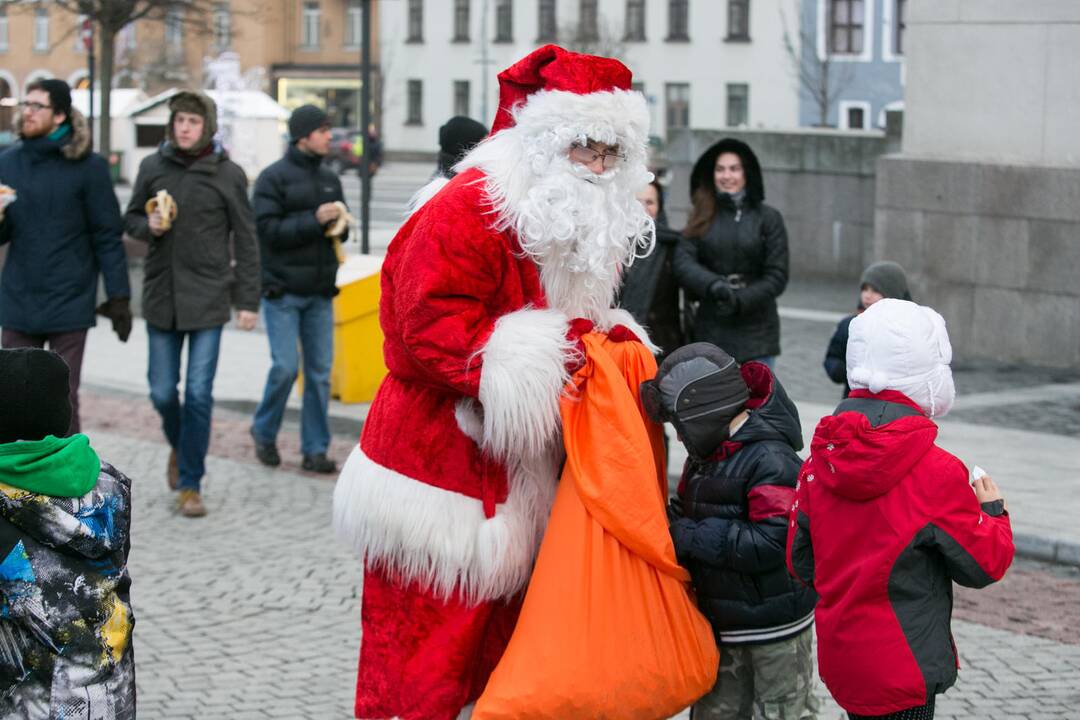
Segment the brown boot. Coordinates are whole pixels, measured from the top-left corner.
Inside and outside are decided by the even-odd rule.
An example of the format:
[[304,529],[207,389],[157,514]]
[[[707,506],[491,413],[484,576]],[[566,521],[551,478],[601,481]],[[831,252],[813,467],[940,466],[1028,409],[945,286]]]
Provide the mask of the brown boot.
[[180,490],[177,507],[179,512],[182,516],[192,518],[205,516],[207,511],[201,499],[199,491],[188,489]]
[[175,448],[170,453],[167,468],[167,482],[170,490],[176,490],[178,485],[179,473],[177,457]]

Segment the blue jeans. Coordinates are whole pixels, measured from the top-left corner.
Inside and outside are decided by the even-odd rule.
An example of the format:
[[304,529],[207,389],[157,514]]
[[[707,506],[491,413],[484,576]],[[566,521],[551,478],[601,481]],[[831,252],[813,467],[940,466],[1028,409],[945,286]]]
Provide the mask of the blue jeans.
[[[213,398],[212,393],[219,353],[222,327],[193,331],[171,331],[158,329],[148,324],[149,348],[149,362],[148,375],[151,401],[162,419],[162,428],[168,441],[177,454],[179,473],[178,489],[199,490],[201,480],[205,473],[205,459],[209,444]],[[181,404],[178,388],[180,379],[181,355],[185,337],[188,343],[188,357],[183,404]]]
[[256,410],[252,427],[252,435],[259,443],[274,443],[280,429],[288,398],[298,373],[302,354],[304,379],[301,418],[301,452],[306,455],[326,453],[330,439],[328,412],[331,367],[333,359],[333,313],[332,298],[319,296],[303,296],[285,294],[277,298],[262,298],[262,311],[271,351],[272,361],[262,400]]

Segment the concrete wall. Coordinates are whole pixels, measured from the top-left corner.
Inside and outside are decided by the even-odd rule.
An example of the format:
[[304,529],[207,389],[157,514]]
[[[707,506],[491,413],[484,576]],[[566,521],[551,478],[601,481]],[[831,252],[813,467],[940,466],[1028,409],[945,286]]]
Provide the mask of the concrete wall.
[[1053,166],[1080,166],[1080,134],[1077,130],[1080,113],[1080,84],[1076,75],[1080,62],[1080,3],[1073,0],[1027,0],[1018,3],[1001,0],[911,0],[904,150],[905,155]]
[[696,159],[716,141],[724,137],[735,137],[748,143],[755,151],[762,165],[767,203],[777,208],[783,215],[789,238],[792,277],[816,276],[856,281],[872,258],[874,227],[875,163],[891,144],[884,133],[808,129],[797,131],[732,131],[708,130],[675,132],[670,135],[667,156],[670,163],[670,179],[666,195],[667,212],[673,227],[682,228],[689,209],[689,177]]
[[928,160],[891,156],[879,160],[873,258],[897,260],[909,271],[913,292],[919,301],[933,306],[945,317],[958,359],[978,358],[1059,367],[1080,366],[1080,288],[1075,271],[1080,265],[1080,168],[1047,168]]

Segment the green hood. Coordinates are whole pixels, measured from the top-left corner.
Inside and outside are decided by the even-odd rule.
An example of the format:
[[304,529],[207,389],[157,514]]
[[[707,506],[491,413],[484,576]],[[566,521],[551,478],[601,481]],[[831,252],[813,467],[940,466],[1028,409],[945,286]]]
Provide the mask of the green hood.
[[83,496],[95,486],[100,472],[100,461],[96,453],[90,446],[88,437],[81,433],[65,438],[60,438],[50,435],[39,441],[22,441],[0,444],[0,482],[40,495],[75,498]]

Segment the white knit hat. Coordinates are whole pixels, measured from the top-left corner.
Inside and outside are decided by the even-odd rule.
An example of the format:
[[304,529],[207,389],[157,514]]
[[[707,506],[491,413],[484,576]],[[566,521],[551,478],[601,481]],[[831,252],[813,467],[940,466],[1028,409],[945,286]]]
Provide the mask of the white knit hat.
[[931,418],[944,416],[951,408],[955,399],[955,390],[950,367],[952,351],[944,319],[933,309],[900,299],[883,299],[875,303],[851,321],[846,356],[848,382],[853,389],[862,388],[877,393],[887,389],[901,392],[913,401]]

